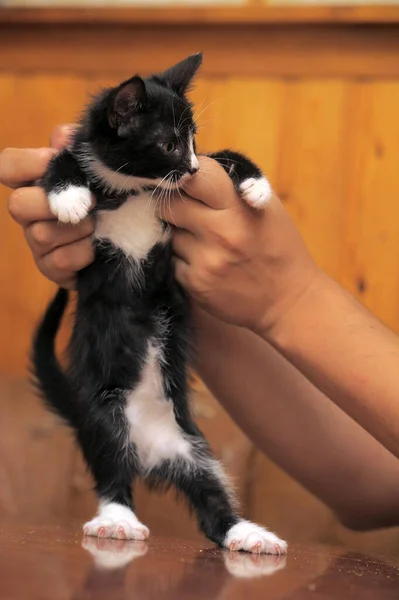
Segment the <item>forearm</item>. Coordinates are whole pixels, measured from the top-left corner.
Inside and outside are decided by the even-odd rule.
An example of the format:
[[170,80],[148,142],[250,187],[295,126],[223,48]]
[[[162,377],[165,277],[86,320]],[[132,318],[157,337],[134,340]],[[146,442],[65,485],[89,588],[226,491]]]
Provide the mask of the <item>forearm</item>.
[[322,273],[307,290],[294,307],[273,330],[264,334],[277,349],[336,404],[368,431],[397,457],[399,457],[399,339],[346,291]]
[[334,510],[343,521],[353,526],[366,527],[399,523],[399,463],[391,454],[308,381],[267,343],[249,331],[224,324],[205,313],[196,311],[198,355],[197,368],[205,383],[248,436],[276,463]]

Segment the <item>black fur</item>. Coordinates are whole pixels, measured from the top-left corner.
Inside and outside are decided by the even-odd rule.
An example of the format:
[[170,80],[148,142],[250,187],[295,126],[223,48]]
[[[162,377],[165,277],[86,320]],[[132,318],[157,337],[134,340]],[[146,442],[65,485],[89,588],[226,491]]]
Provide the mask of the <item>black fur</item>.
[[[186,496],[197,516],[200,528],[211,540],[221,544],[229,528],[239,520],[223,480],[216,470],[209,468],[213,463],[208,445],[192,419],[189,409],[187,375],[191,344],[189,303],[185,293],[174,279],[170,244],[156,244],[138,265],[108,240],[94,241],[95,253],[94,262],[78,273],[78,291],[76,315],[69,351],[69,368],[65,374],[55,359],[54,340],[68,300],[67,291],[60,289],[49,307],[35,334],[33,348],[34,369],[45,400],[73,429],[96,483],[96,490],[100,498],[134,508],[131,487],[136,476],[146,476],[150,485],[173,485]],[[96,198],[96,210],[115,210],[138,191],[131,189],[118,192],[91,170],[93,156],[115,173],[152,180],[170,175],[170,181],[175,182],[192,171],[188,149],[188,137],[196,131],[191,105],[184,95],[201,61],[200,55],[194,55],[166,72],[144,80],[136,76],[117,87],[106,90],[95,99],[86,112],[68,149],[58,154],[52,161],[42,183],[48,194],[65,190],[71,185],[89,188]],[[179,458],[156,466],[148,473],[143,472],[134,442],[129,439],[129,423],[125,414],[126,395],[138,385],[147,356],[149,339],[162,343],[164,359],[161,365],[165,394],[172,401],[176,422],[192,445],[197,464],[195,469],[188,469]],[[249,177],[261,177],[260,170],[241,154],[226,151],[213,155],[229,173],[236,185]],[[176,149],[171,154],[165,144],[172,139]]]

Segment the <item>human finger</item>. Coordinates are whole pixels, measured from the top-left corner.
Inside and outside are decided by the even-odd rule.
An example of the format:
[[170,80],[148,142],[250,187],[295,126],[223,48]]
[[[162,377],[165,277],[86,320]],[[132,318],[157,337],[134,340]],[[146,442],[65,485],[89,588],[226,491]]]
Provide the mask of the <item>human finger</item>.
[[49,161],[56,151],[51,148],[28,149],[10,148],[6,148],[0,154],[0,183],[11,188],[19,187],[28,184],[41,178],[45,171]]
[[217,161],[206,156],[199,156],[200,170],[183,185],[183,189],[186,194],[192,198],[197,200],[216,210],[222,210],[228,208],[237,202],[237,195],[235,191],[233,183],[228,175],[223,168]]
[[198,233],[202,230],[201,226],[206,218],[206,212],[210,209],[203,204],[180,193],[175,195],[170,201],[161,203],[157,208],[157,216],[177,228],[184,229],[193,233]]
[[76,124],[63,124],[55,127],[52,132],[50,138],[50,145],[52,148],[61,149],[65,147],[68,143],[77,126]]
[[84,239],[58,248],[41,257],[37,260],[37,264],[41,272],[49,279],[61,285],[64,282],[71,281],[76,277],[76,273],[87,266],[93,261],[94,255],[94,251],[91,238],[88,237]]
[[37,186],[33,187],[22,187],[12,192],[9,197],[8,206],[9,211],[13,219],[18,223],[24,227],[35,221],[51,220],[55,219],[54,215],[50,212],[47,196],[42,188]]
[[60,224],[56,221],[37,221],[32,223],[25,229],[25,233],[28,243],[34,254],[39,255],[44,255],[59,247],[68,245],[91,236],[94,231],[94,225],[92,219],[86,218],[77,225],[65,224]]
[[182,230],[178,230],[173,233],[172,245],[173,253],[179,258],[183,260],[187,263],[190,263],[195,253],[195,250],[197,246],[197,242],[193,234],[188,231]]
[[191,283],[190,277],[189,272],[190,274],[190,266],[183,260],[177,257],[174,262],[175,270],[175,277],[178,282],[182,287],[188,291],[190,291]]

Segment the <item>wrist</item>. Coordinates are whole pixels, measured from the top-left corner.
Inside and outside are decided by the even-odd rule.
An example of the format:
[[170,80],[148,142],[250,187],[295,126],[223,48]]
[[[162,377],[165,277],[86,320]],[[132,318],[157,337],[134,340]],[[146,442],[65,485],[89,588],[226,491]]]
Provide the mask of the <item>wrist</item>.
[[289,296],[275,311],[275,318],[264,320],[256,330],[257,334],[268,342],[281,352],[289,352],[290,349],[296,346],[297,341],[312,320],[315,314],[321,307],[325,306],[326,300],[332,281],[325,273],[315,266],[307,275],[307,282],[298,289],[297,293]]

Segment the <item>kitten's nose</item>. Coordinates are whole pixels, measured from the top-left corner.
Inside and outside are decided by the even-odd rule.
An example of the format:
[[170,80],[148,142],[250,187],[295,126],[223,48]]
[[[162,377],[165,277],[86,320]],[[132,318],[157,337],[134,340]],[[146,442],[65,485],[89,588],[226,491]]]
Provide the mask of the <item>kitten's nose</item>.
[[190,175],[195,175],[199,170],[199,166],[194,166],[190,168],[188,172],[189,172]]

